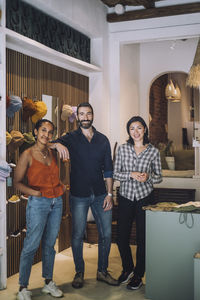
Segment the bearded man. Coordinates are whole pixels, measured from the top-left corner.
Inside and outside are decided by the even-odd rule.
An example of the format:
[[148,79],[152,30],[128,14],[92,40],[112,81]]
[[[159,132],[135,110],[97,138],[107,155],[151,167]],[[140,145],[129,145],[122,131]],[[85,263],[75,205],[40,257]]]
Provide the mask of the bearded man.
[[79,288],[83,287],[84,281],[84,272],[85,268],[83,256],[83,240],[86,226],[88,210],[91,208],[97,227],[99,236],[98,245],[98,257],[97,280],[102,281],[110,285],[118,286],[118,282],[107,272],[108,264],[108,259],[110,251],[111,241],[112,208],[113,204],[112,194],[113,186],[113,169],[111,155],[110,143],[106,136],[99,132],[92,126],[94,113],[92,106],[88,103],[80,103],[77,109],[77,118],[79,125],[78,129],[63,136],[56,140],[52,147],[57,149],[61,158],[65,159],[69,153],[71,167],[70,174],[70,208],[72,216],[72,249],[76,273],[72,283],[73,288]]

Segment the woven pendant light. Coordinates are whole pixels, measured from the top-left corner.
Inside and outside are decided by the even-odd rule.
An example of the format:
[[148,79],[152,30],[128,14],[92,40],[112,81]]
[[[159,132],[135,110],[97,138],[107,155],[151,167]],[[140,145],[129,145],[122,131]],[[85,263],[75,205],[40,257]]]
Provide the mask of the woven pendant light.
[[168,100],[172,100],[175,94],[174,92],[175,88],[172,80],[170,79],[165,89],[165,95]]
[[199,39],[195,55],[193,63],[189,72],[188,76],[186,80],[186,85],[190,87],[199,88],[200,86],[200,39]]
[[179,89],[178,85],[173,83],[172,79],[169,79],[169,81],[165,89],[165,93],[166,99],[171,100],[173,102],[180,102],[181,96],[180,87]]
[[172,98],[172,102],[180,102],[181,98],[181,94],[180,89],[177,83],[175,85],[175,89],[174,91],[175,95],[173,100]]

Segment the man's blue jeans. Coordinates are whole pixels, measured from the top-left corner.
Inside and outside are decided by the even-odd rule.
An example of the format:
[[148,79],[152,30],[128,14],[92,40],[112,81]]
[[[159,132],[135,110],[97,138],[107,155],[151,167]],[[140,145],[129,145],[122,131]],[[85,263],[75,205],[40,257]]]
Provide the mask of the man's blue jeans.
[[108,258],[110,250],[111,242],[111,234],[112,214],[112,210],[104,211],[103,204],[106,194],[98,196],[91,195],[90,197],[85,197],[81,198],[70,195],[70,207],[72,215],[72,248],[75,265],[76,272],[84,272],[83,247],[83,239],[86,227],[87,217],[89,207],[91,207],[92,212],[97,226],[99,236],[98,245],[98,271],[104,272],[107,271],[108,263]]
[[19,278],[19,282],[20,286],[27,286],[29,282],[30,273],[35,253],[40,245],[40,241],[42,240],[42,276],[47,279],[52,279],[53,275],[53,269],[54,265],[55,253],[54,247],[59,230],[62,214],[62,197],[55,198],[51,198],[30,196],[28,200],[26,211],[26,220],[27,230],[22,252],[21,251],[20,263]]

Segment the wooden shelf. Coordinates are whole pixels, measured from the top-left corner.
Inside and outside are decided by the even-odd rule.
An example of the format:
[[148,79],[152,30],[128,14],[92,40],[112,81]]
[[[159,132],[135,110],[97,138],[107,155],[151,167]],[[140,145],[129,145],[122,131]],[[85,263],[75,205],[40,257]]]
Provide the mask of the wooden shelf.
[[36,58],[42,60],[49,62],[49,63],[69,69],[73,71],[81,73],[100,72],[101,68],[92,64],[88,63],[59,52],[44,45],[40,43],[15,32],[6,28],[1,28],[1,31],[4,31],[6,36],[6,47],[11,49]]

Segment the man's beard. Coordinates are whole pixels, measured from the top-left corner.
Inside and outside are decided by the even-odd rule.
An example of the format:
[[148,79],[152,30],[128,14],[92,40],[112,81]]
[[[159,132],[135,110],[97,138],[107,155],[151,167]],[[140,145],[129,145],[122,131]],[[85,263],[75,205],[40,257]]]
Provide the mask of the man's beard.
[[78,120],[80,127],[84,129],[88,129],[92,126],[93,120],[81,120],[83,121]]

